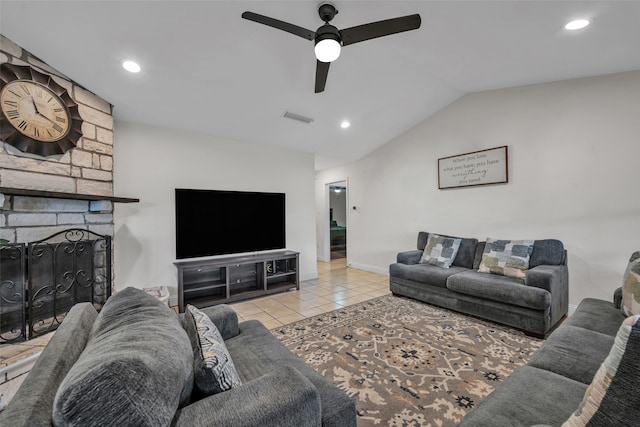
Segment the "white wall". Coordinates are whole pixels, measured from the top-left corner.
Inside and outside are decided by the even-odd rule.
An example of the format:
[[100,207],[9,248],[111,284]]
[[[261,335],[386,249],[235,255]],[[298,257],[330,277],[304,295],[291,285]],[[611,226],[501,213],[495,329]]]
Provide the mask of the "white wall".
[[[357,207],[349,210],[349,263],[353,266],[385,274],[397,251],[414,249],[417,233],[421,230],[477,238],[532,239],[555,238],[562,240],[568,250],[570,277],[570,304],[574,305],[587,296],[611,300],[613,290],[619,285],[630,254],[640,248],[640,71],[498,90],[466,95],[364,159],[348,165],[319,172],[316,177],[316,204],[318,212],[322,202],[323,188],[326,183],[349,178],[349,204]],[[509,180],[507,184],[444,190],[437,189],[437,158],[504,145],[509,147]],[[325,246],[319,239],[319,254]]]
[[118,290],[130,285],[138,288],[165,285],[175,288],[177,284],[176,270],[173,264],[175,260],[175,221],[174,188],[185,188],[277,192],[286,192],[286,224],[287,248],[300,252],[300,280],[317,278],[315,237],[314,186],[314,160],[312,155],[275,148],[122,122],[117,122],[115,128],[114,183],[116,195],[141,198],[138,204],[115,204],[115,282]]

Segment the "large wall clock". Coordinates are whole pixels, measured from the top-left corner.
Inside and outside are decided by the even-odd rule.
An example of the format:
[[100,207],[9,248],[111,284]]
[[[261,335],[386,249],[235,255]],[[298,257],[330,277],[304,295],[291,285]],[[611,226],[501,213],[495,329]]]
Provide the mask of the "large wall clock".
[[3,63],[0,67],[0,139],[24,152],[47,156],[65,153],[75,147],[82,134],[82,120],[78,112],[78,106],[71,98],[66,89],[56,83],[50,76],[37,71],[30,67]]

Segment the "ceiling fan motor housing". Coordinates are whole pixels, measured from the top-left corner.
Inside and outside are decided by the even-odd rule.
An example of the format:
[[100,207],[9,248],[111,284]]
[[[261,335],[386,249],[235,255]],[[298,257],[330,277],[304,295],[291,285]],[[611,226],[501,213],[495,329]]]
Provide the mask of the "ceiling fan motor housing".
[[331,39],[335,40],[341,44],[341,39],[339,31],[336,27],[329,24],[325,24],[317,29],[316,32],[315,43],[317,44],[320,40]]

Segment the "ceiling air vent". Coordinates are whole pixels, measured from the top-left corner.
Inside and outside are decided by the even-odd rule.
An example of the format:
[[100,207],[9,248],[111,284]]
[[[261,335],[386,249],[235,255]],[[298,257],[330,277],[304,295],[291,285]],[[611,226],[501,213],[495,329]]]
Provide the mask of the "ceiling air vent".
[[286,111],[283,116],[283,117],[298,121],[303,123],[308,124],[314,121],[314,119],[287,111]]

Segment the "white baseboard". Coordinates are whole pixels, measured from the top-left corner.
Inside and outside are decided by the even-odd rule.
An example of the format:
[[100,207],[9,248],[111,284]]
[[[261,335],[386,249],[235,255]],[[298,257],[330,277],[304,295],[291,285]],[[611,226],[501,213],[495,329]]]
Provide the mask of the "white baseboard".
[[573,315],[573,314],[577,308],[577,305],[571,304],[569,304],[568,307],[568,312],[567,316],[569,317]]
[[353,262],[349,262],[348,267],[379,274],[386,276],[389,276],[388,266],[387,268],[383,268],[375,266]]

